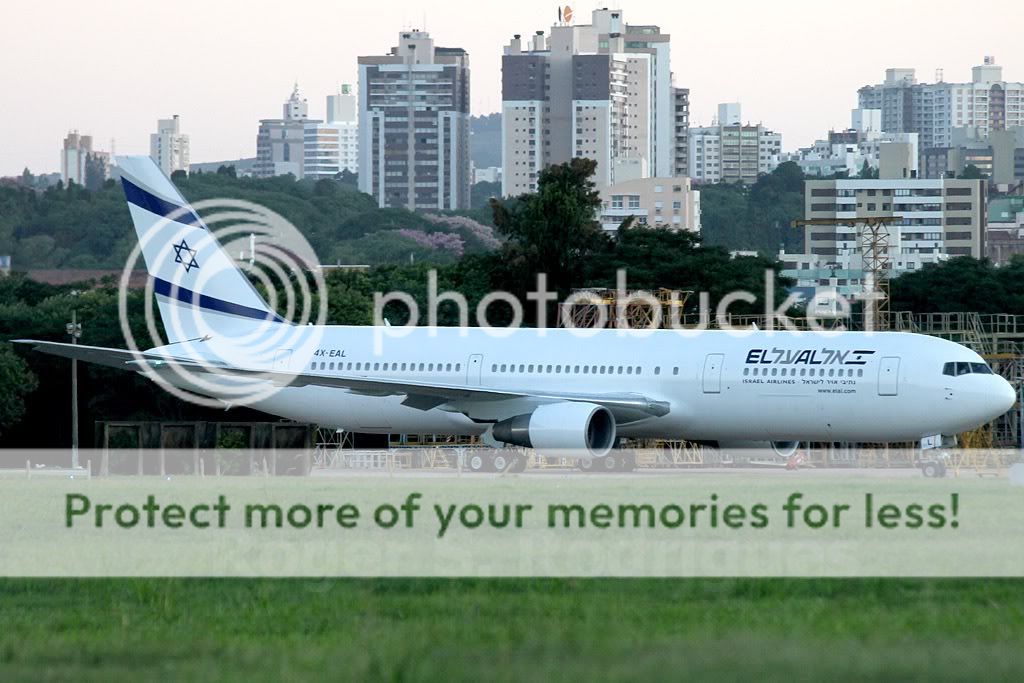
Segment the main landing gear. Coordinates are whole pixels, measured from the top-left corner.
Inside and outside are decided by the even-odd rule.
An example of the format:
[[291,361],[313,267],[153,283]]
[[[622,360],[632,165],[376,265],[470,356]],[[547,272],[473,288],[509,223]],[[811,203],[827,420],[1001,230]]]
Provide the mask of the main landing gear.
[[633,452],[614,449],[607,455],[599,458],[585,459],[581,459],[577,461],[577,466],[581,471],[591,473],[630,472],[636,468],[636,458]]
[[494,451],[481,450],[469,451],[465,461],[465,467],[472,472],[500,472],[519,473],[525,470],[527,463],[527,458],[521,451],[514,449],[498,449]]

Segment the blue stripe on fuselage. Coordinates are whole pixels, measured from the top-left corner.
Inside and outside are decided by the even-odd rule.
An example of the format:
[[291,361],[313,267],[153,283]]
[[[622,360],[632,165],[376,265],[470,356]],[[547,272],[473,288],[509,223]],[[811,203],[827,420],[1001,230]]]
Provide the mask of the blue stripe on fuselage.
[[204,309],[259,320],[265,320],[280,323],[287,322],[273,312],[250,307],[195,292],[160,278],[154,278],[154,291],[158,294]]
[[121,177],[122,183],[127,201],[150,212],[178,223],[206,229],[205,225],[189,206],[179,206],[155,195],[131,182],[125,177]]

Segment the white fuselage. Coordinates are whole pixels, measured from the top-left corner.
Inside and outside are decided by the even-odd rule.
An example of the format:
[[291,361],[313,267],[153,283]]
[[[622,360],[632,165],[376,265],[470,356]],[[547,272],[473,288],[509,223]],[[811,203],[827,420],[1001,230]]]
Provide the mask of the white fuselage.
[[[1006,381],[994,374],[945,375],[942,370],[947,362],[984,363],[976,353],[953,342],[910,333],[798,332],[649,331],[642,334],[613,330],[591,331],[587,338],[565,329],[519,329],[499,338],[480,328],[404,328],[400,337],[383,334],[380,328],[331,326],[310,330],[309,338],[275,352],[274,368],[298,373],[371,378],[538,393],[559,392],[583,395],[636,394],[670,404],[667,414],[617,425],[619,436],[701,440],[902,441],[937,434],[953,434],[982,425],[1006,411],[1014,402],[1014,392]],[[541,402],[531,397],[450,402],[427,410],[402,405],[403,396],[372,396],[330,386],[287,387],[254,405],[265,412],[305,422],[365,433],[482,434],[492,422],[529,412]],[[374,354],[375,340],[380,340],[381,353]]]

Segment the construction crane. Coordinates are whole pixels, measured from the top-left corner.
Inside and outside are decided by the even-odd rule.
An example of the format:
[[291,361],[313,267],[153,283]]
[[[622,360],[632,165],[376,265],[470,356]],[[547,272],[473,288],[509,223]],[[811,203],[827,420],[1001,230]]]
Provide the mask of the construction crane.
[[873,320],[875,330],[887,330],[890,326],[889,281],[891,262],[889,253],[890,233],[888,225],[902,223],[902,216],[876,216],[873,217],[808,219],[792,221],[791,227],[798,228],[809,226],[844,226],[854,229],[861,244],[865,276],[865,292],[871,294],[865,302],[866,320]]

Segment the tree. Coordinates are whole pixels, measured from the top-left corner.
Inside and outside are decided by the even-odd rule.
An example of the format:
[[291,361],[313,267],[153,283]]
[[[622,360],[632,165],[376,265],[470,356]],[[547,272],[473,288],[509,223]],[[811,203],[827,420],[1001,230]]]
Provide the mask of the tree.
[[961,312],[1024,314],[1024,257],[1015,255],[1008,264],[998,268],[986,259],[960,257],[939,263],[927,265],[921,270],[904,273],[891,281],[892,310],[908,310],[916,312]]
[[701,221],[705,244],[722,246],[729,250],[755,250],[771,256],[776,254],[780,246],[793,250],[801,248],[802,232],[790,229],[790,222],[803,216],[803,199],[805,176],[796,162],[785,162],[768,174],[763,175],[751,186],[724,183],[701,186]]
[[474,209],[488,206],[490,199],[501,196],[501,182],[489,182],[483,181],[473,184],[471,187],[470,206]]
[[865,159],[858,175],[859,179],[877,179],[879,176],[879,170],[871,167],[867,159]]
[[597,219],[601,201],[592,178],[596,169],[596,161],[584,158],[575,158],[568,162],[550,166],[539,173],[537,193],[524,194],[513,200],[490,199],[495,226],[508,240],[503,249],[503,262],[514,271],[519,281],[506,283],[520,288],[532,286],[535,274],[546,273],[550,285],[562,297],[567,296],[573,283],[580,282],[583,266],[590,254],[605,247],[608,239]]
[[21,420],[25,412],[25,397],[37,388],[37,380],[24,361],[14,353],[9,344],[0,344],[0,434]]
[[988,176],[982,173],[980,169],[975,164],[968,164],[960,174],[960,179],[972,179],[976,180],[981,179],[986,179]]

